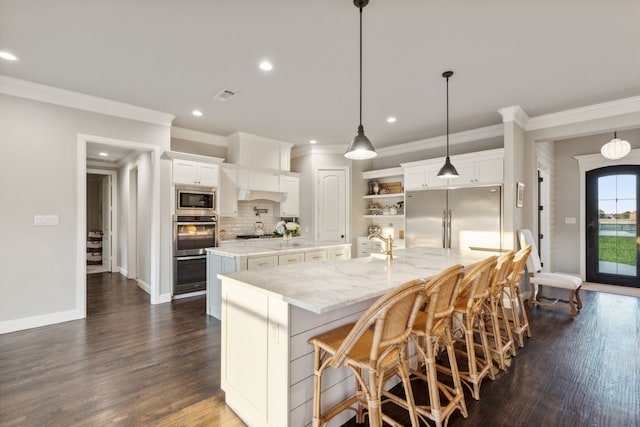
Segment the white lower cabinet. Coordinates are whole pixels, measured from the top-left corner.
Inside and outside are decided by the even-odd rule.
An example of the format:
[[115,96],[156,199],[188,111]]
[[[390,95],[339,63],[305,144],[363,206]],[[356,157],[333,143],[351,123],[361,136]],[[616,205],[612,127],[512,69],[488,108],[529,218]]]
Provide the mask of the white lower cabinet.
[[282,265],[295,264],[305,262],[305,257],[303,253],[294,253],[292,254],[279,255],[278,258],[278,265]]
[[327,258],[331,260],[338,259],[350,259],[350,248],[343,246],[341,247],[328,249],[327,252]]
[[264,268],[269,268],[278,265],[278,258],[275,256],[263,256],[259,257],[251,257],[247,258],[247,270],[256,270]]
[[305,252],[304,254],[305,262],[324,260],[326,260],[328,255],[326,250],[315,250],[317,251],[313,251]]

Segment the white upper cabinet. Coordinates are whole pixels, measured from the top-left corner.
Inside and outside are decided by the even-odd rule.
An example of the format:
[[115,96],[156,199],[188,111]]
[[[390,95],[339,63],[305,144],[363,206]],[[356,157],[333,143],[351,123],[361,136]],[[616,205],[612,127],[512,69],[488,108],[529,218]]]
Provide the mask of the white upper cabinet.
[[219,166],[215,164],[196,162],[196,161],[177,159],[173,159],[173,183],[177,185],[194,185],[206,187],[218,187],[219,179]]
[[495,149],[480,152],[451,156],[451,162],[459,173],[459,178],[445,179],[438,178],[437,174],[444,163],[444,158],[433,159],[407,163],[402,164],[404,171],[404,182],[406,190],[419,190],[431,188],[459,186],[470,186],[490,184],[501,184],[503,180],[503,167],[504,149]]
[[448,185],[448,180],[436,177],[442,165],[436,164],[432,164],[428,165],[423,165],[408,167],[404,167],[404,180],[405,190],[418,190],[430,188],[445,187]]
[[299,194],[300,182],[299,176],[285,175],[280,175],[280,191],[281,191],[287,194],[286,200],[280,203],[280,217],[299,217],[300,198]]
[[237,132],[227,137],[228,145],[228,159],[229,163],[247,166],[253,168],[270,169],[274,170],[289,171],[290,167],[290,152],[293,145],[289,143],[240,132]]
[[235,167],[227,166],[222,166],[220,169],[220,187],[217,195],[218,205],[218,212],[220,216],[236,217],[238,213],[238,203],[236,183],[237,181],[237,170]]
[[459,174],[459,176],[455,181],[461,185],[491,184],[500,183],[503,181],[503,158],[493,158],[491,159],[483,159],[460,161],[454,164],[455,167]]

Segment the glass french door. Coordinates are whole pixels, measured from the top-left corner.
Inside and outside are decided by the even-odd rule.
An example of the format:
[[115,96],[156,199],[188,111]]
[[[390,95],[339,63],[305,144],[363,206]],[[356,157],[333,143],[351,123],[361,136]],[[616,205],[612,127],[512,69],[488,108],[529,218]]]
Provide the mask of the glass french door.
[[627,165],[601,168],[586,172],[587,251],[586,256],[586,279],[591,282],[640,287],[640,245],[638,213],[640,202],[640,166]]

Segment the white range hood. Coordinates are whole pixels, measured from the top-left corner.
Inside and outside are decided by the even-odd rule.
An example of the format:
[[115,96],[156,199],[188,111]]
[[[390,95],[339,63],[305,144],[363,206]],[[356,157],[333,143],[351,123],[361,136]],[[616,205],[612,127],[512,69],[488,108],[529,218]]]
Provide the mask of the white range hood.
[[267,200],[276,202],[280,203],[286,201],[288,194],[284,192],[274,191],[270,191],[258,190],[246,188],[238,188],[238,201],[261,200]]

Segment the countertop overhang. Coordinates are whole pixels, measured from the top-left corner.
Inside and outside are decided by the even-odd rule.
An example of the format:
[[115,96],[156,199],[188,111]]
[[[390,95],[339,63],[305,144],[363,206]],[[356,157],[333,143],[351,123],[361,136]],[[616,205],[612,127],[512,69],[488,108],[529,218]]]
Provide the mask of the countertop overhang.
[[224,281],[231,281],[238,285],[250,286],[281,299],[289,304],[317,314],[324,313],[381,296],[389,290],[413,279],[432,277],[444,269],[456,264],[469,265],[492,255],[488,252],[468,251],[462,253],[451,249],[425,248],[397,249],[394,261],[390,262],[383,258],[374,256],[347,260],[328,260],[302,264],[288,265],[254,271],[244,271],[217,276]]

